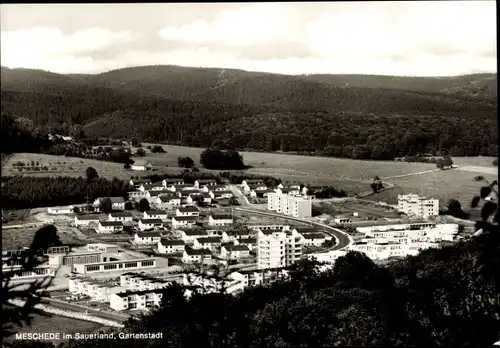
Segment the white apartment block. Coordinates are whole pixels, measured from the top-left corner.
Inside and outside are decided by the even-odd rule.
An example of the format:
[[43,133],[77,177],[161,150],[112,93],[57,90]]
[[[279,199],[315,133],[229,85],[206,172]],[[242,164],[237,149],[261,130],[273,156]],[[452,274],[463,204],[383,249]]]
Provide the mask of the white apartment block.
[[356,228],[357,232],[365,234],[366,237],[371,238],[382,239],[386,241],[395,241],[405,242],[404,238],[410,238],[411,242],[418,241],[427,241],[431,242],[448,241],[454,241],[458,232],[459,224],[446,224],[424,223],[417,223],[413,224],[404,224],[390,225],[376,226],[360,227]]
[[265,231],[259,230],[257,240],[257,263],[258,269],[263,269],[287,267],[291,265],[300,259],[302,255],[303,236],[295,231],[284,230],[271,230]]
[[312,216],[312,202],[310,197],[306,197],[295,195],[291,195],[279,193],[270,193],[268,196],[268,210],[275,211],[282,214],[299,218],[304,218]]
[[398,195],[398,211],[402,212],[409,216],[413,216],[426,219],[432,216],[439,216],[439,199],[429,199],[425,197],[420,197],[415,194],[408,194],[406,195]]
[[118,311],[127,310],[142,310],[146,309],[153,308],[161,304],[162,294],[162,290],[144,290],[142,291],[137,291],[117,293],[110,296],[110,308]]
[[170,284],[170,282],[137,273],[129,272],[130,273],[125,273],[120,276],[120,286],[127,290],[138,291],[151,290],[155,290],[164,288]]
[[123,287],[107,283],[102,281],[78,277],[74,277],[69,279],[69,292],[75,295],[86,295],[96,300],[101,301],[109,301],[111,295],[117,293],[125,291],[125,288]]

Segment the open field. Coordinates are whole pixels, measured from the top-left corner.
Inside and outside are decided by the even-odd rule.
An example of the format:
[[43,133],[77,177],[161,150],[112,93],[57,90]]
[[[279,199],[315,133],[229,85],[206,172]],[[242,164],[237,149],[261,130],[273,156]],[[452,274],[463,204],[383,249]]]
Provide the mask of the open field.
[[494,166],[489,167],[483,166],[462,166],[464,167],[459,167],[458,170],[475,173],[477,173],[477,175],[485,174],[489,174],[498,176],[498,167],[492,167]]
[[[15,249],[23,247],[29,247],[37,230],[41,228],[42,226],[34,228],[32,227],[15,228],[11,229],[2,229],[2,249],[4,250]],[[58,227],[58,234],[62,243],[65,244],[81,244],[82,240],[78,236],[70,231],[63,230]]]
[[353,211],[359,214],[356,220],[377,218],[388,219],[399,219],[400,215],[393,209],[380,206],[374,204],[353,199],[348,199],[341,201],[329,201],[327,202],[313,201],[313,209],[324,214],[330,215],[336,218],[349,218],[353,219],[352,215]]
[[496,157],[490,157],[479,156],[475,157],[452,157],[453,162],[458,165],[461,166],[475,166],[490,167],[494,167],[493,165],[493,161]]
[[[365,199],[377,201],[383,201],[392,204],[397,204],[397,195],[412,193],[440,199],[440,203],[441,207],[445,207],[449,199],[456,199],[460,201],[465,211],[469,208],[472,198],[479,193],[480,188],[485,184],[482,182],[478,182],[474,181],[474,177],[480,174],[476,173],[454,169],[444,171],[434,172],[420,175],[391,179],[388,181],[396,186],[380,193],[365,197]],[[488,174],[481,174],[488,180],[495,180],[499,176]]]
[[[82,333],[91,332],[105,328],[106,327],[101,324],[60,316],[49,314],[47,316],[39,314],[32,314],[33,320],[30,326],[26,326],[19,329],[18,332],[23,333],[31,333],[35,332],[44,333]],[[14,341],[15,337],[9,338],[5,340],[8,342]],[[58,344],[63,341],[53,341],[54,344]]]

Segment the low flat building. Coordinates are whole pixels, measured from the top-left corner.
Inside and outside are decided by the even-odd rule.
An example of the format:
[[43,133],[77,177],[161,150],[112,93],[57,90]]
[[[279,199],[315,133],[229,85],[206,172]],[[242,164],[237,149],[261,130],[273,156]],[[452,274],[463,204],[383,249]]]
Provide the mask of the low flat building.
[[84,274],[88,274],[105,272],[122,271],[134,270],[149,269],[156,267],[156,258],[145,258],[143,259],[135,259],[115,261],[105,262],[87,263],[77,264],[73,264],[72,269],[73,273]]
[[104,253],[115,254],[113,253],[118,253],[120,248],[118,245],[111,244],[97,243],[91,243],[86,245],[86,249],[89,251],[96,251]]
[[75,252],[55,254],[49,254],[49,265],[54,266],[73,266],[74,264],[85,263],[96,263],[102,261],[102,253],[97,251],[86,251],[88,252],[80,251],[75,251]]
[[86,295],[90,297],[94,300],[101,301],[109,301],[111,295],[117,293],[125,291],[126,289],[120,286],[115,285],[107,283],[103,281],[96,280],[87,278],[75,277],[69,278],[69,292],[74,295]]
[[169,285],[171,282],[145,275],[131,272],[127,272],[120,276],[120,286],[128,290],[136,291],[151,290],[162,289]]

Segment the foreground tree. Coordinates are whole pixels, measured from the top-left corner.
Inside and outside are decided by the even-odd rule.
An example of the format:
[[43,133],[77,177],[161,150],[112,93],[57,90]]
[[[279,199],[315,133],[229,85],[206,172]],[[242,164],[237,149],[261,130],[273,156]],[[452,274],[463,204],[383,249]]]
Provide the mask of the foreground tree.
[[194,167],[194,160],[189,157],[178,157],[177,162],[178,162],[178,166],[182,168],[190,168]]
[[143,198],[138,202],[136,204],[136,209],[141,212],[142,212],[146,211],[150,209],[150,205],[148,200]]
[[112,206],[112,202],[110,198],[106,197],[101,202],[99,207],[100,211],[106,214],[108,214],[112,212],[113,210]]

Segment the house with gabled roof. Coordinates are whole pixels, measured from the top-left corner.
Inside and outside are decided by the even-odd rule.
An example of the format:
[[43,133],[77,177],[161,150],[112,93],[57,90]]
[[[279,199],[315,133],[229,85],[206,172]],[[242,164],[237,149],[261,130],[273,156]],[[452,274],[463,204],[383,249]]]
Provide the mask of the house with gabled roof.
[[158,243],[158,253],[162,254],[166,254],[181,253],[184,251],[185,247],[185,243],[183,240],[173,239],[168,239],[162,238]]
[[136,159],[132,165],[131,166],[131,170],[138,171],[144,171],[148,170],[148,171],[153,169],[151,162],[143,160]]
[[230,191],[211,191],[214,195],[214,199],[229,199],[233,197],[233,193]]
[[185,184],[185,182],[183,178],[165,178],[167,179],[163,179],[162,183],[164,187],[167,187],[173,185],[181,185]]
[[211,226],[223,226],[233,224],[234,221],[232,216],[231,215],[223,214],[219,214],[213,213],[209,215],[208,221],[208,225]]
[[198,187],[202,187],[202,186],[206,185],[210,186],[217,185],[217,181],[214,179],[199,179],[195,181],[194,185]]
[[164,220],[168,219],[168,214],[166,211],[162,210],[148,210],[143,212],[143,218],[146,219],[157,219]]
[[81,226],[87,226],[92,225],[97,226],[100,220],[98,215],[77,215],[76,214],[74,223],[76,227]]
[[204,238],[208,237],[207,231],[194,229],[195,230],[187,230],[181,231],[181,237],[183,241],[187,243],[190,242],[194,242],[195,239],[200,238]]
[[172,218],[172,227],[175,228],[184,227],[188,227],[188,228],[192,227],[196,224],[197,220],[197,216],[175,216],[173,217]]
[[159,229],[163,228],[163,221],[160,219],[140,219],[138,225],[139,230],[144,231],[155,229]]
[[178,207],[176,210],[176,216],[199,216],[200,214],[200,213],[199,209],[193,206],[188,206],[186,207]]
[[113,211],[114,210],[125,210],[125,201],[123,197],[98,197],[93,203],[94,208],[95,207],[100,207],[103,201],[104,201],[108,198],[111,202]]
[[197,238],[195,239],[193,244],[193,248],[198,249],[206,249],[210,250],[214,252],[218,250],[221,246],[222,241],[220,237],[203,237],[201,238]]
[[202,262],[205,260],[211,259],[212,258],[212,254],[210,250],[206,249],[194,249],[188,246],[186,246],[184,251],[183,254],[182,261],[185,263]]
[[248,246],[241,244],[226,244],[221,247],[221,257],[227,259],[238,259],[244,257],[249,257],[250,255],[250,251],[248,247]]
[[133,217],[130,213],[126,212],[111,212],[113,213],[109,213],[108,218],[109,221],[116,221],[127,222],[131,222],[133,221]]
[[246,179],[242,181],[241,184],[242,187],[249,185],[265,185],[265,183],[263,179]]
[[122,222],[120,221],[104,221],[100,220],[97,227],[96,232],[100,234],[110,234],[115,233],[122,232],[124,227]]
[[161,233],[159,232],[153,232],[137,231],[134,236],[134,241],[136,244],[143,245],[150,245],[157,244],[161,239]]

